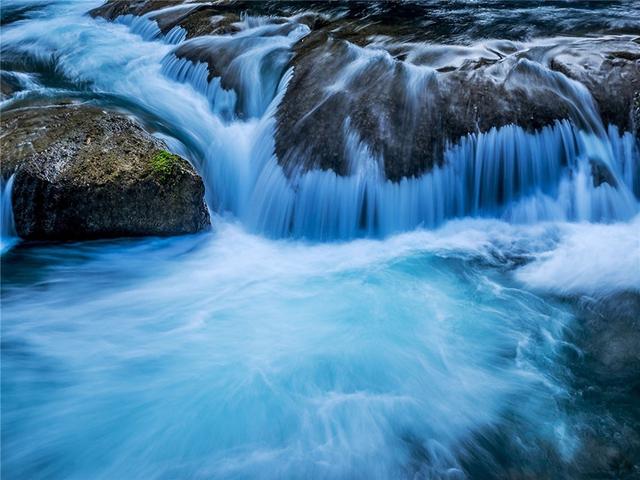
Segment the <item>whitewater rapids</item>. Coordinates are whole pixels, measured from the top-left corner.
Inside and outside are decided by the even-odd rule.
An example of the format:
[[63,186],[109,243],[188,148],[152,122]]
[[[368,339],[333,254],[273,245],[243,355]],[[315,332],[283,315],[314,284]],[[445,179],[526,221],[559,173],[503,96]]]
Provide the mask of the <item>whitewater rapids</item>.
[[[222,222],[215,234],[165,240],[86,243],[18,250],[5,259],[3,278],[3,469],[14,478],[162,478],[166,474],[182,478],[280,478],[284,477],[383,478],[418,475],[427,478],[459,478],[482,448],[482,438],[499,430],[518,437],[526,453],[541,462],[545,443],[568,462],[578,447],[583,413],[561,407],[578,394],[567,385],[570,378],[558,359],[576,347],[565,341],[565,330],[574,328],[575,316],[571,306],[544,296],[540,292],[612,292],[638,288],[639,250],[630,226],[559,226],[514,227],[497,221],[454,221],[441,230],[410,233],[383,240],[364,240],[328,245],[266,240],[243,232],[239,226]],[[563,260],[562,252],[601,247],[602,240],[610,251],[632,247],[631,255],[603,267],[596,256],[584,256],[577,276],[571,255]],[[512,267],[524,253],[534,261],[522,267]]]
[[[242,92],[223,89],[218,78],[208,82],[205,66],[177,60],[173,52],[186,38],[179,28],[163,36],[151,18],[122,17],[111,23],[83,15],[99,2],[44,2],[25,18],[3,28],[2,51],[25,89],[3,102],[2,109],[60,97],[119,109],[136,117],[194,164],[207,184],[207,202],[214,212],[213,231],[194,236],[52,244],[19,244],[11,227],[11,182],[2,184],[2,440],[2,473],[9,479],[410,478],[418,479],[509,478],[510,473],[576,478],[619,467],[623,474],[637,474],[640,439],[632,382],[610,357],[622,353],[632,360],[637,329],[620,320],[636,315],[640,288],[640,221],[637,143],[631,134],[597,123],[591,131],[566,120],[531,133],[512,125],[463,138],[448,149],[445,163],[425,175],[392,183],[384,178],[377,159],[357,135],[348,135],[349,177],[317,170],[286,175],[274,156],[274,114],[293,72],[256,68],[267,55],[288,49],[308,32],[302,26],[280,36],[266,18],[242,18],[240,70],[246,87]],[[604,374],[600,369],[596,336],[587,327],[598,314],[632,343],[613,353],[605,349]],[[615,184],[593,185],[592,161],[609,168]],[[592,116],[588,99],[578,105]],[[623,307],[605,311],[610,300]],[[238,102],[247,110],[237,116]],[[2,8],[22,3],[5,1]]]

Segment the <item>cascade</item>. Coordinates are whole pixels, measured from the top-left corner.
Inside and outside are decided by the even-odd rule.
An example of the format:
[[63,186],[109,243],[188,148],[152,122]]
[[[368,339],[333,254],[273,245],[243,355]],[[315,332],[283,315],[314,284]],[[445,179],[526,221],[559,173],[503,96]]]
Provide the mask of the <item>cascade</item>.
[[[328,239],[386,235],[419,227],[435,227],[448,219],[467,216],[500,218],[517,223],[559,220],[607,222],[630,219],[639,210],[637,196],[638,146],[633,136],[612,126],[605,129],[585,88],[573,81],[563,80],[554,72],[550,81],[575,105],[576,121],[563,120],[534,132],[512,125],[468,135],[446,147],[443,164],[422,175],[393,182],[386,179],[383,171],[384,159],[374,153],[351,127],[348,117],[343,123],[346,146],[344,153],[351,170],[345,177],[328,170],[295,170],[287,175],[274,154],[275,114],[292,72],[285,74],[269,107],[256,108],[238,115],[238,96],[263,95],[263,83],[273,80],[253,75],[253,80],[240,83],[236,90],[222,88],[220,76],[208,80],[207,64],[178,58],[172,53],[163,60],[163,73],[171,79],[189,84],[209,101],[213,112],[226,127],[216,132],[216,141],[205,151],[200,168],[210,188],[210,202],[223,209],[229,209],[255,231],[275,237],[287,236]],[[266,70],[255,67],[269,57],[240,55],[235,62],[243,62],[239,68],[253,73]],[[596,178],[599,166],[608,172],[609,182]],[[413,76],[406,79],[413,84],[418,83]],[[356,67],[348,67],[350,76]]]
[[12,205],[12,189],[15,175],[13,175],[6,180],[0,178],[0,253],[3,253],[16,243],[18,239],[15,229]]
[[[369,236],[382,236],[419,227],[433,228],[454,217],[493,217],[519,223],[559,220],[605,222],[629,219],[639,211],[637,177],[639,153],[634,136],[603,125],[590,94],[584,86],[531,60],[520,60],[511,74],[508,82],[526,82],[552,89],[571,106],[571,118],[532,132],[513,125],[470,134],[446,145],[443,163],[424,174],[394,182],[384,178],[384,157],[375,152],[351,125],[349,117],[341,119],[337,111],[335,121],[341,122],[346,145],[343,154],[350,171],[344,177],[329,170],[295,168],[285,172],[275,154],[276,113],[294,71],[284,72],[291,45],[309,31],[303,26],[292,29],[244,18],[246,28],[237,35],[199,38],[186,42],[162,59],[162,72],[168,79],[189,85],[206,99],[220,124],[213,127],[215,139],[199,138],[199,158],[194,159],[207,183],[209,201],[216,209],[229,210],[252,230],[273,237],[291,236],[325,240]],[[375,61],[392,72],[398,64],[389,55],[352,47],[349,55],[361,55],[345,68],[331,91],[340,91],[350,83],[363,80],[358,76]],[[433,70],[403,65],[407,92],[413,92],[408,101],[426,101],[416,89],[428,89]],[[210,74],[210,63],[216,61],[216,73]],[[221,58],[210,60],[213,51]]]
[[[365,146],[352,137],[349,154],[358,159],[359,170],[344,178],[329,171],[314,171],[297,174],[288,180],[272,158],[265,162],[258,176],[250,203],[260,207],[246,219],[256,230],[275,236],[289,235],[322,239],[385,235],[418,227],[435,227],[448,219],[467,216],[500,218],[519,223],[558,220],[606,222],[629,219],[638,212],[637,189],[638,153],[635,139],[628,133],[622,135],[612,126],[605,139],[579,130],[568,121],[562,121],[531,134],[514,125],[465,137],[446,151],[444,165],[420,177],[393,182],[385,179],[378,165]],[[604,182],[596,186],[589,155],[595,148],[604,152],[618,182],[614,185]]]
[[160,38],[167,43],[172,44],[177,44],[182,42],[185,38],[187,33],[185,29],[179,26],[174,27],[169,31],[163,35],[157,23],[153,19],[150,14],[143,16],[136,16],[129,14],[118,16],[113,22],[128,26],[133,32],[139,35],[145,40],[149,41]]
[[[625,122],[615,116],[617,83],[607,78],[606,106],[589,80],[598,79],[598,59],[629,65],[640,47],[620,31],[639,31],[632,2],[541,2],[517,7],[502,0],[441,2],[422,0],[395,2],[111,2],[109,13],[148,12],[105,20],[86,14],[104,0],[2,0],[3,109],[48,108],[64,100],[131,115],[173,152],[191,161],[204,181],[213,229],[195,235],[32,242],[6,255],[27,216],[19,210],[47,187],[31,189],[19,156],[3,164],[0,192],[2,259],[2,472],[15,479],[160,478],[618,478],[640,469],[638,412],[629,408],[637,398],[640,289],[640,144]],[[55,144],[56,161],[42,175],[76,173],[57,169],[82,141],[104,149],[98,134],[79,132]],[[26,123],[2,140],[17,156],[38,143]],[[72,183],[88,199],[121,193]],[[180,24],[217,33],[188,39]],[[40,208],[38,222],[51,219],[50,211]],[[179,196],[201,204],[201,193]],[[39,123],[44,134],[56,120]],[[591,68],[581,77],[583,59]]]
[[[87,49],[79,50],[72,47],[76,32],[62,25],[48,41],[37,38],[37,28],[7,32],[7,42],[26,55],[49,58],[56,49],[56,69],[69,78],[88,83],[97,91],[107,92],[151,114],[165,129],[162,133],[177,140],[206,183],[208,204],[213,210],[232,213],[251,231],[274,237],[300,237],[325,240],[387,235],[420,227],[433,228],[452,218],[469,217],[497,218],[516,223],[547,221],[610,222],[630,219],[640,210],[638,181],[639,153],[637,141],[631,134],[603,124],[589,91],[582,84],[546,67],[535,55],[513,61],[504,77],[505,88],[550,91],[569,106],[569,118],[535,129],[505,124],[444,142],[441,159],[423,172],[391,181],[384,168],[392,160],[377,149],[350,111],[328,110],[340,138],[326,138],[327,143],[344,145],[339,157],[348,167],[346,175],[315,167],[303,142],[295,146],[291,165],[275,154],[279,111],[297,69],[288,64],[299,41],[309,34],[310,28],[294,19],[243,16],[235,25],[238,31],[231,34],[207,36],[186,40],[175,32],[161,38],[156,18],[162,10],[139,17],[120,16],[115,24],[103,23],[111,36],[92,31],[93,19],[83,19],[73,28],[95,37]],[[374,89],[379,98],[387,83],[406,92],[400,102],[406,114],[406,129],[419,125],[438,75],[435,68],[396,58],[383,49],[349,46],[343,52],[348,62],[327,71],[328,87],[314,93],[320,105],[332,95],[347,92],[351,101],[366,102],[361,92]],[[99,69],[95,68],[95,58],[110,59]],[[476,50],[463,48],[462,60]],[[125,41],[131,48],[117,50]],[[404,152],[401,144],[394,152]]]

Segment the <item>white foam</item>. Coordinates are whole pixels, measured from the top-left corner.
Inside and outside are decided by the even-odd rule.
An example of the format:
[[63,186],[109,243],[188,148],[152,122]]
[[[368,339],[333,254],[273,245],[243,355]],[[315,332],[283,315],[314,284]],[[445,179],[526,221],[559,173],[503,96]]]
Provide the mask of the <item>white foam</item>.
[[516,277],[534,289],[561,294],[575,294],[604,295],[621,291],[640,291],[640,216],[636,216],[634,220],[628,223],[619,223],[608,225],[580,224],[564,226],[560,242],[552,249],[536,254],[536,260],[518,271]]

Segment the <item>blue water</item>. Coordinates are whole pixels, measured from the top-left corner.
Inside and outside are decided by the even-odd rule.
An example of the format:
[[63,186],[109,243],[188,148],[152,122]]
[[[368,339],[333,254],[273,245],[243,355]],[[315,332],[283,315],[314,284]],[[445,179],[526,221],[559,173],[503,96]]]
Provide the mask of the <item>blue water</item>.
[[2,379],[3,467],[8,478],[169,478],[395,477],[409,466],[411,449],[406,440],[438,453],[430,469],[440,472],[460,468],[454,449],[478,430],[494,426],[512,407],[529,416],[525,427],[570,451],[572,442],[555,432],[567,428],[554,399],[567,393],[546,368],[571,318],[569,311],[515,285],[511,277],[492,267],[485,227],[496,228],[498,235],[511,233],[506,225],[453,226],[446,232],[410,234],[384,241],[364,241],[335,245],[312,245],[260,239],[224,223],[216,233],[181,239],[91,243],[17,249],[4,258],[3,281]]
[[11,195],[14,179],[14,174],[5,181],[4,179],[0,179],[0,197],[1,201],[0,208],[0,254],[5,252],[18,242],[17,235],[15,229]]
[[[577,381],[590,374],[587,360],[594,355],[583,340],[584,306],[622,293],[640,295],[639,153],[634,137],[602,123],[580,84],[564,84],[578,115],[534,133],[511,126],[465,137],[449,146],[444,165],[423,176],[392,183],[383,178],[381,163],[358,136],[346,130],[351,171],[347,178],[317,170],[286,175],[273,155],[274,114],[292,75],[274,52],[285,52],[308,31],[301,25],[283,34],[268,19],[243,17],[238,35],[207,40],[237,53],[224,74],[240,80],[235,90],[224,90],[219,77],[208,81],[205,66],[176,60],[173,51],[186,40],[179,29],[164,37],[151,19],[121,18],[112,23],[82,15],[96,2],[44,2],[25,19],[2,28],[3,55],[22,77],[25,90],[4,101],[1,108],[14,108],[34,99],[70,97],[131,112],[195,165],[205,180],[208,204],[214,212],[213,231],[194,236],[51,244],[20,244],[8,228],[10,189],[3,183],[3,238],[13,242],[2,257],[2,453],[2,475],[14,479],[323,478],[508,478],[521,473],[537,478],[607,477],[619,467],[602,472],[598,459],[620,450],[622,475],[638,473],[637,422],[629,397],[613,402],[595,381],[586,389]],[[617,185],[593,186],[592,163],[608,168]],[[372,58],[388,63],[388,53],[353,51],[363,57],[339,79],[344,80]],[[422,67],[411,72],[421,78],[434,72]]]
[[[267,240],[244,232],[240,226],[221,221],[215,233],[172,239],[96,242],[15,248],[3,258],[2,297],[2,461],[6,478],[281,478],[285,477],[388,478],[430,474],[459,479],[464,448],[479,447],[481,439],[497,429],[522,440],[518,454],[530,459],[545,453],[539,445],[545,441],[569,463],[579,443],[580,416],[561,405],[578,394],[567,382],[572,376],[556,359],[574,346],[564,337],[575,325],[574,307],[545,294],[548,290],[573,293],[636,288],[640,283],[636,231],[624,224],[597,227],[561,225],[514,227],[501,222],[476,220],[451,223],[442,230],[413,232],[389,239],[320,244]],[[579,249],[588,250],[606,243],[605,255],[624,250],[632,255],[615,263],[586,262]],[[563,249],[574,251],[584,263],[579,276]],[[515,267],[522,252],[539,259],[523,267]]]
[[[28,20],[6,29],[3,36],[9,62],[49,70],[82,86],[103,102],[107,99],[121,108],[133,109],[168,139],[171,148],[192,160],[207,185],[207,201],[213,210],[230,212],[252,231],[272,237],[300,237],[323,240],[386,235],[424,226],[434,227],[451,218],[467,216],[490,216],[514,222],[533,222],[544,220],[601,221],[628,220],[640,210],[640,187],[636,179],[640,156],[635,138],[601,122],[593,101],[584,86],[532,61],[517,62],[508,80],[521,88],[558,88],[573,112],[571,119],[533,133],[514,125],[470,135],[450,145],[443,166],[421,176],[395,183],[385,180],[382,167],[384,159],[375,157],[346,119],[336,118],[344,123],[346,146],[345,156],[351,167],[350,175],[341,178],[330,171],[297,171],[287,176],[274,155],[275,114],[293,72],[285,67],[291,47],[310,30],[306,25],[270,23],[268,18],[245,18],[238,24],[241,31],[234,35],[202,37],[186,41],[192,48],[212,48],[229,58],[220,75],[209,80],[205,64],[176,59],[174,39],[161,38],[153,20],[122,17],[114,23],[77,15],[88,7],[62,4],[53,16]],[[386,51],[353,47],[353,61],[337,74],[335,88],[351,84],[371,61],[380,63],[380,68],[396,69],[396,61]],[[408,74],[407,95],[421,99],[415,91],[436,73],[432,66],[399,64]],[[616,189],[607,184],[593,188],[592,164],[603,165],[611,173]],[[64,96],[60,89],[34,89],[39,95]],[[222,87],[224,80],[235,86],[229,90]]]

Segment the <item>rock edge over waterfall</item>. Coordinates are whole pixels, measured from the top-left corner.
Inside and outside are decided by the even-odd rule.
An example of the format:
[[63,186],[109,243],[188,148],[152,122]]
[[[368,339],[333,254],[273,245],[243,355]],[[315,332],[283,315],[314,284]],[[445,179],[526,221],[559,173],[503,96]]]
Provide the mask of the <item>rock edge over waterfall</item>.
[[192,233],[206,229],[210,223],[209,214],[204,201],[204,183],[187,161],[166,151],[163,143],[146,132],[135,122],[123,116],[87,106],[55,106],[18,109],[3,113],[0,146],[2,150],[2,178],[14,176],[12,199],[16,231],[21,238],[35,240],[71,240],[123,236],[168,235]]

